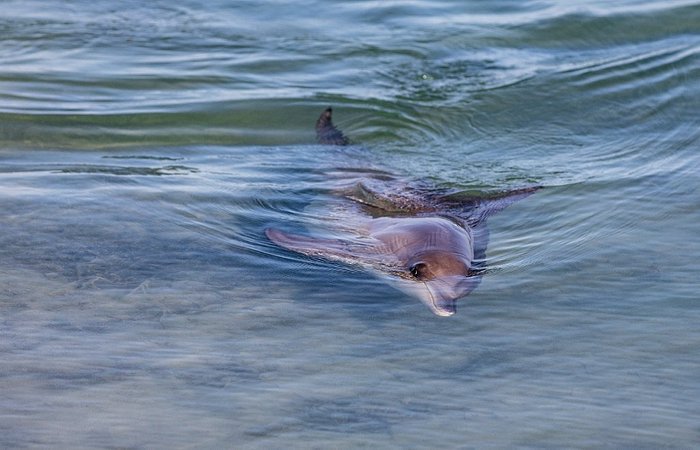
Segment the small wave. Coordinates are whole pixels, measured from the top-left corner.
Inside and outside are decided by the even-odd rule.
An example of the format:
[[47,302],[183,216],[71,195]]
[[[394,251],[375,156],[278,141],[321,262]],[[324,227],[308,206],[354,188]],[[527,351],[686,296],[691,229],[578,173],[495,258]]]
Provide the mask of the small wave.
[[125,159],[132,160],[130,159],[144,160],[167,161],[178,161],[184,158],[177,158],[161,156],[139,155],[106,155],[101,158],[108,159]]
[[534,14],[514,27],[515,37],[522,45],[542,48],[575,49],[582,51],[589,49],[609,48],[622,45],[637,44],[662,40],[672,36],[691,36],[697,33],[697,24],[700,17],[700,10],[695,2],[651,2],[650,4],[619,7],[606,6],[602,8],[576,6],[550,9],[551,14]]
[[78,165],[61,168],[56,171],[61,173],[82,174],[103,174],[125,176],[151,176],[182,175],[200,172],[198,169],[186,166],[178,165],[172,165],[160,167],[140,167],[118,166]]
[[616,90],[634,88],[652,83],[660,83],[669,78],[685,72],[685,68],[693,67],[693,62],[700,54],[700,46],[677,45],[669,48],[651,49],[641,52],[635,48],[630,56],[629,52],[622,56],[606,57],[596,61],[584,63],[577,67],[566,68],[560,72],[571,77],[574,84],[588,89],[605,90],[611,89]]

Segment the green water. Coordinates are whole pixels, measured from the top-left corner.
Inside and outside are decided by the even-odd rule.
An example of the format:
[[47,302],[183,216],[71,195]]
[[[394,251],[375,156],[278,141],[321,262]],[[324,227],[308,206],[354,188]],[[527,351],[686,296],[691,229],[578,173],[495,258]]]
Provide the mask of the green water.
[[[699,302],[700,162],[700,3],[691,1],[556,2],[500,1],[310,2],[88,2],[4,1],[0,11],[0,448],[382,448],[563,447],[690,448],[700,442],[700,306]],[[489,219],[488,273],[452,318],[435,317],[419,302],[357,268],[289,253],[266,240],[264,229],[317,230],[335,218],[338,167],[389,172],[400,179],[464,193],[484,193],[536,184],[546,188]],[[316,146],[313,125],[322,108],[333,105],[336,123],[357,145],[345,148]]]

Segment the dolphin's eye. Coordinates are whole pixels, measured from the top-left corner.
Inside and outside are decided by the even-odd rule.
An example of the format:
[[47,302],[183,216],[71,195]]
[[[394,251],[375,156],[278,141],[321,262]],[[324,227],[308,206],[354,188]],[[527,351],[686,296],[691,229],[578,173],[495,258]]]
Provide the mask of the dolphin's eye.
[[417,263],[413,265],[412,265],[409,270],[412,275],[417,278],[421,278],[423,276],[426,266],[424,263]]

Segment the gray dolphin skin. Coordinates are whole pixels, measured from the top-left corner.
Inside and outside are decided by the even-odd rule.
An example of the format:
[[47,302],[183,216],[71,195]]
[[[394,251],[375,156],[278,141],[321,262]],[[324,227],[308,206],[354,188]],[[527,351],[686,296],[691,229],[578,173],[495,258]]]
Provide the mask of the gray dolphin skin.
[[[485,221],[488,216],[535,192],[538,186],[500,193],[486,197],[462,197],[428,190],[396,188],[397,181],[383,175],[379,180],[369,177],[358,180],[343,194],[348,200],[361,207],[352,221],[352,228],[340,238],[315,237],[288,233],[272,228],[265,230],[270,241],[286,249],[309,256],[359,265],[406,293],[419,299],[437,316],[450,316],[456,313],[456,300],[470,294],[479,284],[485,264],[485,254],[488,237]],[[332,124],[332,111],[330,107],[321,114],[316,127],[319,143],[346,146],[349,140]]]
[[349,139],[339,130],[332,124],[332,108],[329,107],[325,110],[324,110],[318,119],[315,127],[319,143],[327,145],[349,145]]

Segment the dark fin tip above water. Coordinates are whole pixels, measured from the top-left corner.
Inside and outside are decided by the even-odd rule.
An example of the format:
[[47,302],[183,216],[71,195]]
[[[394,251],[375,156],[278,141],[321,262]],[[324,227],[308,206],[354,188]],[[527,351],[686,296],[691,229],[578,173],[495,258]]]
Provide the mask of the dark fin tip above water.
[[316,123],[316,127],[317,139],[320,144],[329,145],[339,145],[344,146],[350,143],[349,139],[338,129],[332,124],[332,109],[329,105],[321,114]]

